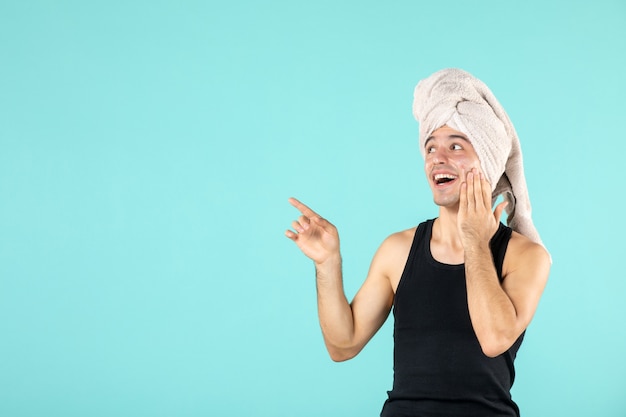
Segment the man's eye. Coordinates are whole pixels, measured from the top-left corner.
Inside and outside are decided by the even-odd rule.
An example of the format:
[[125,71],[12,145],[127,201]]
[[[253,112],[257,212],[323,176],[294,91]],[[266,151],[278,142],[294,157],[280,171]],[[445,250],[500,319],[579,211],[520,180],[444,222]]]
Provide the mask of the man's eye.
[[461,145],[457,144],[453,144],[451,147],[452,150],[461,150],[463,149]]
[[428,147],[427,149],[427,153],[433,153],[435,150],[435,148],[433,147]]

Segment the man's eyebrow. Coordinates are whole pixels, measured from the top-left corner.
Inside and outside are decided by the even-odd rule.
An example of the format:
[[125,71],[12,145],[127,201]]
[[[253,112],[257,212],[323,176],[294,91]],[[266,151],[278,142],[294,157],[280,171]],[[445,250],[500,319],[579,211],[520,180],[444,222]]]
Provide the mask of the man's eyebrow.
[[[470,143],[469,139],[466,137],[462,135],[458,135],[452,134],[445,137],[448,139],[460,139]],[[434,136],[429,136],[426,140],[424,146],[426,148],[429,142],[429,141],[434,139]]]

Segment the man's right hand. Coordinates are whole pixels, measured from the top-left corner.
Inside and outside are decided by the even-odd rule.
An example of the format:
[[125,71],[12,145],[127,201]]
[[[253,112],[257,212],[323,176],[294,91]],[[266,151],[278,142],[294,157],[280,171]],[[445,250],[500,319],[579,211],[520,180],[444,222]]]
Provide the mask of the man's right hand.
[[308,207],[292,197],[289,202],[303,214],[292,225],[292,230],[287,230],[285,235],[296,243],[303,253],[315,262],[319,321],[326,346],[332,359],[336,361],[348,360],[358,354],[365,345],[382,325],[388,316],[393,303],[394,292],[390,282],[390,265],[399,265],[392,273],[399,277],[410,248],[413,234],[408,237],[406,244],[397,245],[398,239],[387,239],[379,249],[372,262],[368,276],[350,304],[347,300],[343,288],[339,236],[336,228]]
[[295,230],[288,230],[284,233],[288,238],[295,242],[304,254],[319,265],[323,264],[328,261],[336,261],[340,259],[339,243],[339,238],[337,230],[335,226],[320,216],[303,203],[294,198],[290,198],[288,202],[301,212],[302,215],[297,220],[292,222],[292,228]]

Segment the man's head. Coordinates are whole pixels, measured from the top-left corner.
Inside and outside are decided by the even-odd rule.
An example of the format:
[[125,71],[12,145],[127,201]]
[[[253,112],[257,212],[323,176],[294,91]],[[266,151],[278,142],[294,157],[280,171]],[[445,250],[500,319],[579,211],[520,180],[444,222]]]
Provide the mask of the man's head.
[[[484,83],[465,71],[458,69],[444,69],[419,82],[414,91],[413,113],[420,124],[420,148],[428,165],[428,157],[426,143],[443,126],[458,132],[468,140],[480,164],[480,169],[491,185],[493,202],[501,194],[508,203],[506,210],[508,216],[507,221],[510,227],[535,241],[541,242],[530,217],[531,209],[523,168],[521,150],[517,134],[506,112],[490,90]],[[449,201],[443,190],[453,189],[456,185],[453,181],[448,187],[434,183],[430,177],[431,188],[436,192],[435,200]]]
[[444,207],[452,207],[458,204],[461,184],[465,179],[468,172],[475,168],[480,169],[480,162],[474,148],[465,134],[447,126],[442,126],[431,133],[425,142],[423,151],[425,156],[425,172],[432,191],[435,204]]
[[506,164],[511,151],[513,140],[516,135],[513,126],[501,105],[485,84],[467,72],[457,69],[444,69],[419,82],[415,90],[413,112],[420,124],[420,143],[422,150],[425,142],[435,129],[445,125],[458,131],[463,132],[473,145],[479,158],[482,170],[494,190],[506,168]]

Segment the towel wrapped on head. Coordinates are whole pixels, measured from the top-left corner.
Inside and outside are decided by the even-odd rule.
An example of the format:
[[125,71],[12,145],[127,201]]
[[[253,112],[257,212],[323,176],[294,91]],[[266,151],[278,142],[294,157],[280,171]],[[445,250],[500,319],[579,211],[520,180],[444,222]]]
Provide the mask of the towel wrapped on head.
[[420,125],[420,147],[423,157],[425,152],[425,141],[435,130],[445,125],[466,134],[477,154],[484,174],[492,186],[492,205],[500,194],[508,204],[506,208],[508,225],[514,230],[542,245],[541,239],[531,220],[531,207],[523,167],[522,155],[518,136],[509,118],[501,105],[487,86],[469,73],[459,69],[443,69],[418,83],[414,91],[413,113]]

